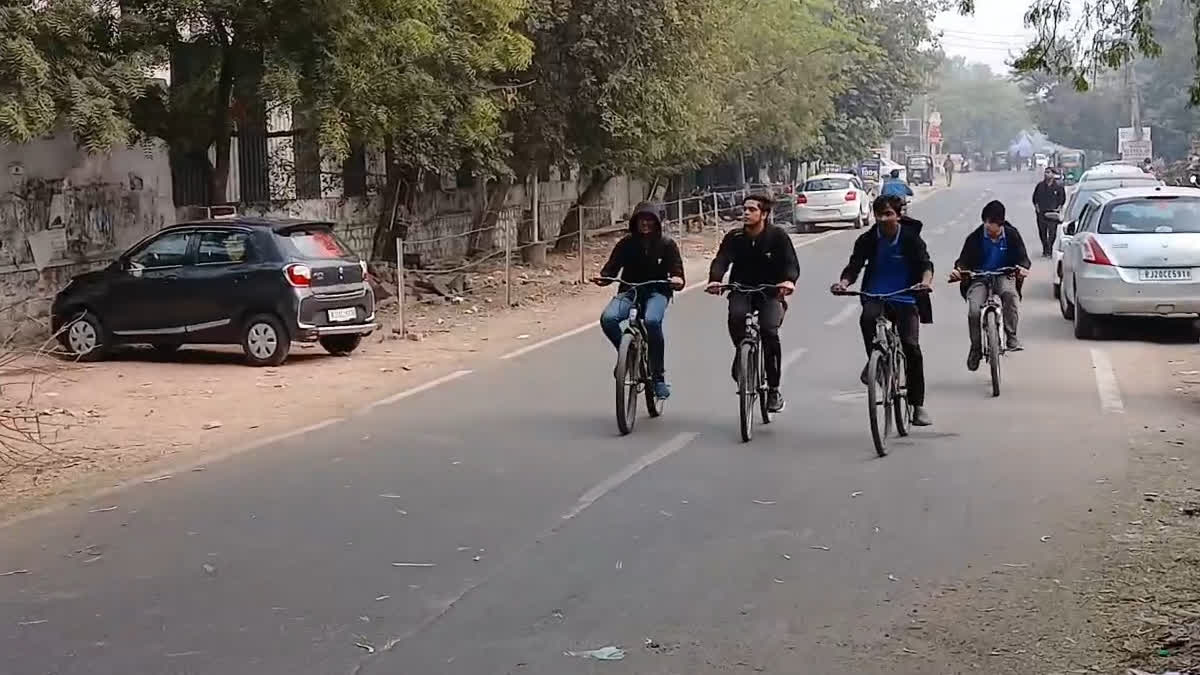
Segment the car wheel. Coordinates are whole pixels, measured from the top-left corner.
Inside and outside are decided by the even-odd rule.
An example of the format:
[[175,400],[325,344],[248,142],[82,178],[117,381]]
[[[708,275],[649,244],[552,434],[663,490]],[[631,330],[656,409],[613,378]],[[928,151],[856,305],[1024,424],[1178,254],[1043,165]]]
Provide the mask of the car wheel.
[[64,320],[58,334],[58,340],[70,356],[79,361],[88,362],[100,361],[107,357],[111,348],[111,341],[107,331],[99,317],[89,311],[84,311],[73,318]]
[[1058,287],[1058,297],[1060,312],[1064,320],[1070,321],[1074,320],[1075,308],[1071,301],[1069,300],[1064,286],[1061,283]]
[[853,221],[853,225],[854,229],[862,229],[864,226],[864,222],[862,217],[860,216]]
[[331,355],[338,356],[348,356],[358,348],[362,340],[362,335],[333,335],[320,338],[319,342]]
[[1053,296],[1056,300],[1061,298],[1062,290],[1061,283],[1053,283]]
[[246,323],[243,331],[242,346],[249,365],[258,367],[265,366],[278,366],[286,360],[290,350],[290,338],[282,323],[274,315],[262,314],[251,317]]
[[1073,312],[1074,320],[1073,325],[1075,338],[1082,340],[1095,340],[1101,338],[1101,331],[1098,317],[1091,314],[1086,311],[1081,304],[1075,303]]

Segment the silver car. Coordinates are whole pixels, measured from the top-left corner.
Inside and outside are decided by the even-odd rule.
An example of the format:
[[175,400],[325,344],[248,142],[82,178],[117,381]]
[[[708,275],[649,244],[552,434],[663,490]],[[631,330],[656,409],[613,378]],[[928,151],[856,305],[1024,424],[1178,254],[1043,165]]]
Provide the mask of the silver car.
[[1100,338],[1103,318],[1114,316],[1152,316],[1193,319],[1200,317],[1200,191],[1190,188],[1158,186],[1149,188],[1125,188],[1094,193],[1082,208],[1079,218],[1067,227],[1062,266],[1062,288],[1059,301],[1063,318],[1073,321],[1075,336],[1080,339]]
[[1068,200],[1057,230],[1052,252],[1055,274],[1053,285],[1054,298],[1059,299],[1061,292],[1062,268],[1066,226],[1078,219],[1083,208],[1094,194],[1103,191],[1129,187],[1150,187],[1164,184],[1160,180],[1133,167],[1117,166],[1099,166],[1085,172],[1076,187],[1068,191]]

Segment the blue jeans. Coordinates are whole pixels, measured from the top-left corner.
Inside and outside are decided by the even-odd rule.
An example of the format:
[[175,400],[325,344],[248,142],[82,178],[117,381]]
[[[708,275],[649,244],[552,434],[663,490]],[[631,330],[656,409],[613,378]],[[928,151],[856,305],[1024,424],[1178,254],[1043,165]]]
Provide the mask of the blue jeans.
[[[642,303],[641,315],[646,329],[649,346],[650,367],[656,381],[664,378],[665,337],[663,324],[669,299],[666,295],[659,293],[649,293]],[[629,311],[633,305],[633,297],[631,293],[623,293],[615,296],[603,311],[600,321],[603,332],[615,347],[619,348],[623,330],[621,325],[628,317]]]

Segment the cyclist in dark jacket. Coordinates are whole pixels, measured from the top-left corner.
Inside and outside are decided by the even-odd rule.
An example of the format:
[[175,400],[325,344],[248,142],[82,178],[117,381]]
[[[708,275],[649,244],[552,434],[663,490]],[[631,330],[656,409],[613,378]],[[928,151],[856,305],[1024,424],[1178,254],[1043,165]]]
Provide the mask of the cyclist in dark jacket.
[[[863,291],[883,295],[916,286],[931,288],[934,268],[926,244],[920,236],[919,228],[901,226],[898,197],[880,196],[873,202],[876,224],[856,240],[848,263],[832,290],[836,293],[844,291],[855,282],[864,268]],[[864,344],[869,356],[875,333],[875,321],[885,311],[897,327],[906,357],[909,401],[913,407],[912,423],[916,426],[930,426],[933,420],[925,408],[925,383],[922,351],[918,340],[922,318],[918,303],[921,298],[928,300],[927,293],[899,295],[889,304],[864,298],[860,324]],[[865,366],[859,380],[867,383],[868,373]],[[931,308],[927,319],[932,321]]]
[[[619,348],[622,336],[621,322],[627,318],[635,299],[639,302],[649,344],[649,355],[656,396],[663,400],[670,396],[670,389],[665,377],[665,334],[663,328],[667,306],[674,292],[684,287],[684,267],[678,244],[663,234],[664,207],[648,202],[638,205],[629,221],[629,233],[617,242],[600,273],[601,277],[616,278],[629,283],[665,280],[669,283],[641,287],[636,290],[622,282],[618,293],[603,311],[600,321],[603,332],[614,345]],[[597,278],[596,283],[603,286],[613,282]]]
[[[706,293],[720,294],[721,281],[731,265],[730,282],[748,286],[773,285],[778,288],[777,294],[770,296],[758,293],[731,292],[729,296],[728,328],[735,350],[744,336],[746,314],[758,309],[768,388],[768,407],[773,412],[783,411],[785,404],[780,388],[782,372],[782,350],[779,331],[788,307],[784,298],[794,292],[800,271],[795,249],[790,237],[784,229],[769,222],[774,200],[769,194],[752,194],[744,199],[745,222],[743,227],[731,231],[725,236],[711,265]],[[732,372],[734,379],[738,379],[736,353]]]

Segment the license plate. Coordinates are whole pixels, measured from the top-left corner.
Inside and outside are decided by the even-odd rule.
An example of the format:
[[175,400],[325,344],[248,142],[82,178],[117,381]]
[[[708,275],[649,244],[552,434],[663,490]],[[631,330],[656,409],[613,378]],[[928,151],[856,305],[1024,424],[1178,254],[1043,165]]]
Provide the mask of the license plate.
[[1190,281],[1192,278],[1192,270],[1189,268],[1156,268],[1152,269],[1139,269],[1139,280],[1144,281]]
[[328,318],[330,322],[341,322],[352,321],[358,316],[355,308],[328,309]]

